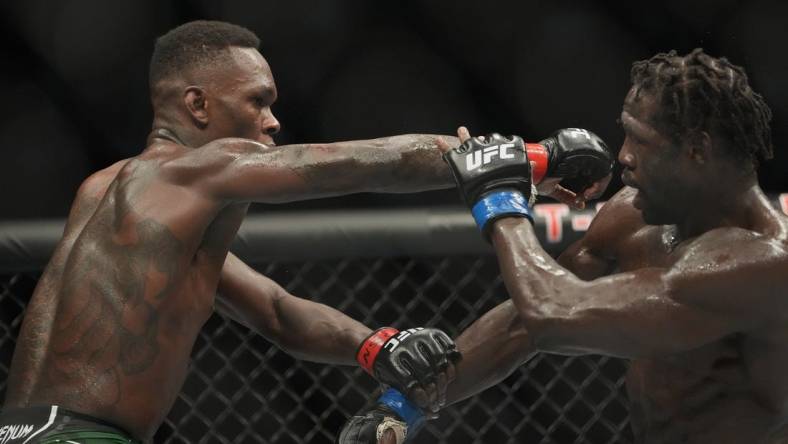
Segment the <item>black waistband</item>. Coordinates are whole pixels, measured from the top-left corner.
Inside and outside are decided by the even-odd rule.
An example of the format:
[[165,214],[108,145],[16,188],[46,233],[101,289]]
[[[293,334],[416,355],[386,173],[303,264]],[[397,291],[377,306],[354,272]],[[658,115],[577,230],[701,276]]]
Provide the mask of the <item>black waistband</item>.
[[127,436],[133,440],[133,435],[123,428],[109,421],[86,414],[67,409],[59,406],[50,406],[33,406],[17,408],[3,408],[0,412],[0,422],[17,422],[25,420],[35,420],[43,423],[47,422],[53,410],[53,407],[57,407],[56,417],[55,420],[59,417],[67,416],[87,422],[114,429],[118,432]]

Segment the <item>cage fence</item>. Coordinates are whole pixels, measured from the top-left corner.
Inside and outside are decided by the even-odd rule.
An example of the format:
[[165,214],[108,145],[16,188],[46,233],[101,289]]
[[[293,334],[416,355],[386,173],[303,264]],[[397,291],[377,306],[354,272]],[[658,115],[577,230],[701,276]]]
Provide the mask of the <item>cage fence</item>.
[[[431,325],[456,336],[480,316],[508,298],[495,259],[462,209],[386,212],[252,216],[245,223],[233,248],[243,259],[296,295],[330,305],[372,327],[390,325],[401,328]],[[370,402],[378,391],[377,384],[359,368],[324,365],[296,360],[269,344],[263,337],[216,313],[203,327],[193,349],[189,375],[167,418],[154,437],[156,443],[333,443],[345,419]],[[476,396],[448,407],[415,438],[414,443],[632,443],[624,381],[625,361],[603,356],[563,356],[538,354],[501,383]],[[62,229],[62,221],[18,224],[0,223],[0,398],[4,397],[10,362],[26,304],[35,287],[37,278]],[[594,212],[568,212],[554,206],[538,210],[537,227],[545,247],[555,254],[583,233]]]

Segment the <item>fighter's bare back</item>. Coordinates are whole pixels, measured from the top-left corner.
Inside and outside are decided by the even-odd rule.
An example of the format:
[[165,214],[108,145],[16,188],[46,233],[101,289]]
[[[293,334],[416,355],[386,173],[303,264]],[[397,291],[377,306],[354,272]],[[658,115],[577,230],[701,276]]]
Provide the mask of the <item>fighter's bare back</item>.
[[229,246],[249,204],[225,204],[163,179],[161,166],[189,149],[167,142],[149,147],[143,154],[94,174],[80,189],[71,213],[64,236],[33,297],[18,344],[17,358],[26,357],[13,368],[9,383],[8,406],[58,404],[117,423],[138,436],[151,436],[171,406],[186,374],[189,355],[198,331],[213,311],[215,291]]
[[[687,442],[692,443],[741,443],[774,430],[787,419],[788,383],[784,377],[788,370],[788,323],[778,321],[786,316],[776,312],[772,323],[756,322],[763,317],[752,316],[753,323],[746,329],[677,353],[660,354],[644,349],[641,356],[632,360],[625,381],[631,401],[631,418],[638,442],[651,443]],[[721,228],[692,239],[679,241],[671,225],[646,225],[631,203],[636,191],[626,187],[605,205],[588,237],[563,254],[558,262],[588,280],[615,272],[624,272],[647,268],[680,269],[701,252],[715,256],[712,267],[723,268],[735,263],[770,261],[775,264],[774,272],[788,269],[788,219],[775,211],[755,211],[751,228]],[[687,304],[698,304],[696,330],[712,328],[719,322],[723,307],[742,307],[740,317],[749,318],[748,307],[761,311],[780,310],[779,306],[757,306],[762,301],[747,301],[750,294],[746,285],[753,279],[742,279],[742,286],[729,281],[719,283],[719,294],[711,304],[705,294]],[[649,313],[643,311],[635,322],[649,322]],[[788,289],[774,286],[774,293],[788,295]],[[763,285],[779,285],[775,275],[771,280],[764,281]],[[695,332],[675,332],[693,338]]]

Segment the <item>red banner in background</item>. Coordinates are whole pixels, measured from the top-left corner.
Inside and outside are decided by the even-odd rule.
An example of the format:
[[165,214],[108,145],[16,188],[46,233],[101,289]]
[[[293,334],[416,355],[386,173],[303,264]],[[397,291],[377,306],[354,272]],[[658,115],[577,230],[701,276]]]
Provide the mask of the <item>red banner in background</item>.
[[[536,225],[539,229],[537,233],[541,242],[557,246],[559,251],[581,237],[588,229],[593,219],[605,202],[599,202],[591,208],[583,210],[574,210],[564,204],[552,203],[538,204],[534,206],[534,212]],[[788,192],[777,195],[770,194],[769,198],[784,214],[788,215]]]
[[540,217],[544,220],[546,232],[546,241],[552,243],[560,243],[563,238],[563,226],[566,218],[571,212],[570,208],[564,204],[542,204],[534,206],[534,212],[537,217]]
[[543,223],[545,228],[543,236],[539,233],[541,240],[549,243],[558,244],[562,243],[565,239],[565,230],[569,230],[568,237],[570,241],[578,237],[582,233],[588,230],[593,219],[597,212],[601,209],[605,202],[598,202],[591,208],[583,210],[574,210],[564,204],[539,204],[534,206],[534,213],[538,221]]

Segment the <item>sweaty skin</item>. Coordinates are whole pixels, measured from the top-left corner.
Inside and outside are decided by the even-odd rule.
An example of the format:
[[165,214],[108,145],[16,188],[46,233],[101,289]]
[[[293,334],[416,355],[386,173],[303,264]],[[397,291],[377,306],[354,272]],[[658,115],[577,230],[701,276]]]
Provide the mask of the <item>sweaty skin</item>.
[[[585,236],[554,261],[541,247],[530,222],[521,218],[504,218],[494,223],[492,239],[511,300],[491,310],[470,327],[455,341],[464,358],[457,367],[457,378],[449,389],[448,402],[455,402],[499,382],[538,351],[565,354],[602,354],[630,359],[626,383],[630,397],[632,422],[637,443],[784,443],[788,408],[788,227],[788,219],[772,207],[752,177],[736,176],[733,167],[701,153],[704,171],[691,171],[692,161],[676,159],[674,150],[655,156],[665,141],[648,123],[657,106],[647,99],[637,100],[630,93],[621,117],[627,137],[618,159],[627,168],[623,178],[628,185],[602,207]],[[678,224],[646,224],[644,213],[652,220],[664,216],[665,211],[654,211],[662,203],[681,209]],[[679,202],[673,193],[704,194],[718,197]],[[697,181],[698,189],[688,191],[686,181]],[[670,198],[653,196],[656,189],[664,190]],[[669,174],[695,174],[685,181]],[[658,181],[684,183],[684,188],[674,184],[655,185]]]
[[[522,323],[521,341],[532,350],[565,354],[597,353],[632,359],[626,380],[631,402],[631,419],[638,443],[724,443],[761,442],[788,418],[785,407],[788,396],[788,384],[783,376],[788,370],[788,330],[785,295],[788,285],[785,273],[788,267],[788,220],[763,206],[762,218],[754,229],[722,228],[674,244],[664,241],[672,235],[672,228],[637,223],[638,212],[632,205],[633,189],[625,189],[602,209],[588,236],[564,253],[557,264],[546,254],[540,258],[555,268],[552,272],[536,268],[537,259],[530,252],[537,244],[531,225],[510,218],[496,224],[494,238],[505,280]],[[585,279],[598,279],[585,281],[558,273],[562,265]],[[529,356],[520,348],[521,363]],[[462,338],[457,341],[467,360]],[[612,269],[618,273],[600,279]],[[458,381],[463,377],[461,365],[458,369]]]
[[[221,294],[216,306],[295,356],[325,362],[355,365],[354,351],[371,330],[329,307],[292,296],[227,252],[250,202],[277,203],[357,192],[412,192],[448,187],[453,183],[432,135],[408,135],[363,141],[271,147],[272,115],[269,108],[276,96],[269,68],[262,57],[252,49],[231,48],[238,64],[229,68],[235,83],[225,95],[200,101],[221,110],[233,128],[229,131],[255,140],[218,138],[191,129],[173,114],[157,116],[146,148],[140,155],[122,161],[92,175],[80,186],[61,239],[30,301],[12,361],[5,407],[21,407],[53,404],[115,423],[142,440],[150,440],[175,400],[186,374],[189,356],[200,328],[213,312],[217,291]],[[180,128],[179,138],[166,128]]]

